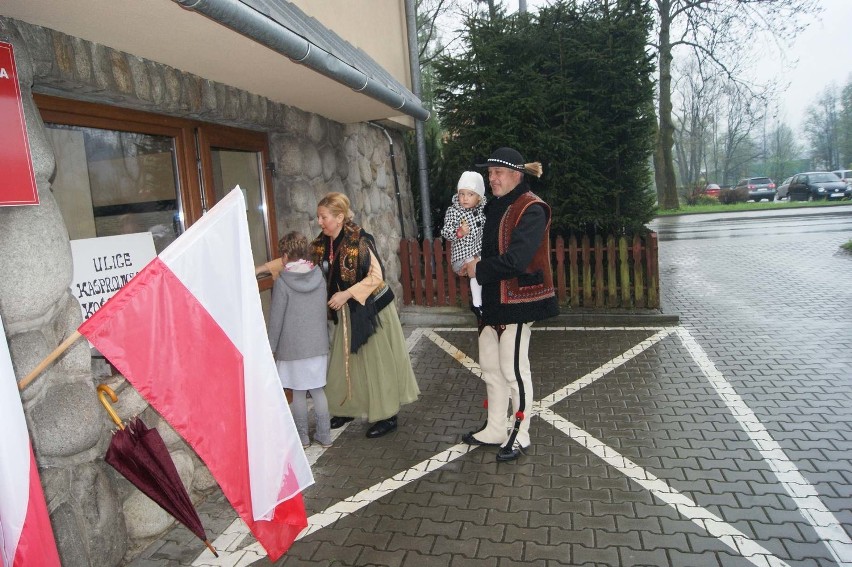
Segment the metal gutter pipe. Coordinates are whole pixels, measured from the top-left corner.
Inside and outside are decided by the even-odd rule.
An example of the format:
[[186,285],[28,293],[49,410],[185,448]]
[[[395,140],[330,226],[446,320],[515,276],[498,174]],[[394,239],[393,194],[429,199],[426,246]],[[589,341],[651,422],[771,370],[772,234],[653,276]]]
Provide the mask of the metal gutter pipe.
[[[428,168],[425,137],[424,121],[428,119],[428,112],[427,117],[422,119],[415,119],[415,135],[418,169],[418,174],[420,194],[423,238],[430,243],[433,239],[433,232],[428,174]],[[419,52],[417,41],[416,9],[414,0],[405,0],[405,7],[408,41],[410,70],[413,93],[419,99],[421,95],[421,82]]]
[[407,97],[374,79],[270,18],[238,0],[172,0],[186,9],[196,11],[217,22],[289,58],[296,63],[304,65],[327,77],[366,95],[417,120],[428,119],[429,113],[418,100]]
[[381,130],[384,134],[389,144],[389,152],[394,179],[397,204],[401,235],[401,239],[405,240],[405,232],[401,196],[397,170],[395,163],[395,159],[394,144],[392,138],[386,128],[369,120],[368,124]]

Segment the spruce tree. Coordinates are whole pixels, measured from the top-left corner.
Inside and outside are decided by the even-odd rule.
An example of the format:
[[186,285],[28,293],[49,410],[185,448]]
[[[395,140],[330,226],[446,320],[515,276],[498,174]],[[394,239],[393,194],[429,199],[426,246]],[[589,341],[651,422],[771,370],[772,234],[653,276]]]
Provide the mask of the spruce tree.
[[653,195],[648,190],[651,178],[649,162],[654,134],[652,60],[645,48],[651,23],[647,3],[641,0],[603,0],[580,6],[572,2],[560,2],[542,9],[538,15],[507,15],[499,10],[493,20],[476,15],[467,20],[467,41],[461,54],[443,58],[436,64],[437,98],[445,134],[443,177],[436,184],[447,192],[432,195],[446,207],[460,172],[485,159],[493,149],[502,146],[516,147],[528,161],[542,161],[545,170],[541,180],[530,179],[534,190],[553,206],[555,232],[622,233],[640,230],[653,216]]

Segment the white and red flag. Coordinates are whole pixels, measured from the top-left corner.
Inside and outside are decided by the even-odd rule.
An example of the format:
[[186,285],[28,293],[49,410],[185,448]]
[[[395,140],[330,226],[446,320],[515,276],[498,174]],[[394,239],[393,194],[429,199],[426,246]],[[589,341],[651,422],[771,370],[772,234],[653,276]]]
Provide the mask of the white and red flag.
[[243,194],[237,187],[151,262],[77,330],[97,348],[192,447],[207,466],[227,498],[273,561],[285,552],[308,522],[300,492],[314,481],[282,390],[267,336],[256,282]]
[[61,566],[43,492],[31,446],[23,410],[3,327],[0,320],[0,432],[0,534],[0,567],[20,567],[34,565],[48,567]]

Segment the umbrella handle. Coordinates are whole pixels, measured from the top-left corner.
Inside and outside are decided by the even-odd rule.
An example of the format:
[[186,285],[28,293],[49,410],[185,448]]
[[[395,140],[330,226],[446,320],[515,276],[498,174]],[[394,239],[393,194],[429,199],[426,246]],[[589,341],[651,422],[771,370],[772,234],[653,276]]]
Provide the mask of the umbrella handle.
[[121,420],[106,398],[107,394],[113,402],[117,402],[118,398],[114,391],[107,385],[102,384],[97,386],[98,398],[111,418],[120,429],[126,429]]

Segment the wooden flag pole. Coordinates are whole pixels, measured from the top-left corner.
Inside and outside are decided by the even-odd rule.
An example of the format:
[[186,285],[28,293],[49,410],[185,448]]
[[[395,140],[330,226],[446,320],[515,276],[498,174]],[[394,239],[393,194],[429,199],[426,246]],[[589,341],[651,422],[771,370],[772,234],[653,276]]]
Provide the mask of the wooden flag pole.
[[25,377],[18,383],[19,390],[23,390],[48,366],[53,362],[62,354],[78,339],[82,336],[76,329],[72,334],[55,349],[43,360]]

